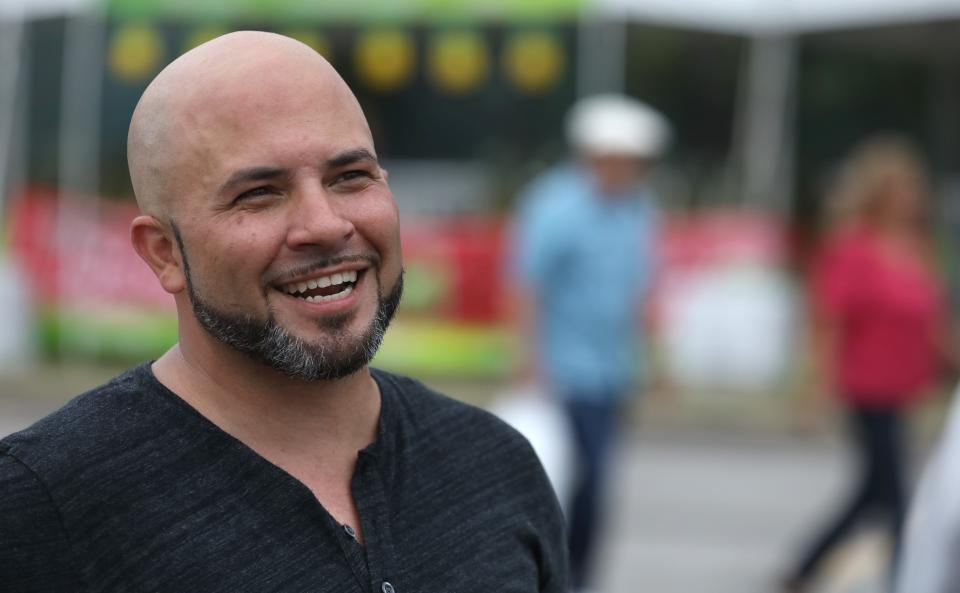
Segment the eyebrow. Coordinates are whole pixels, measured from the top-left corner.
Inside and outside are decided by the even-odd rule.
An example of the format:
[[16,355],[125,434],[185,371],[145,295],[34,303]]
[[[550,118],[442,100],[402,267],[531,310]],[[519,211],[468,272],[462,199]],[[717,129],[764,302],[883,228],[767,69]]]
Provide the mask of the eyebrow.
[[245,168],[234,172],[218,189],[218,193],[222,194],[227,192],[231,187],[244,183],[254,181],[261,181],[273,179],[283,176],[287,174],[287,170],[278,167],[259,166],[255,167]]
[[345,166],[360,161],[368,161],[377,164],[379,160],[369,150],[362,148],[343,152],[327,160],[325,164],[327,168],[335,168]]
[[[267,166],[255,166],[235,171],[218,189],[218,193],[222,194],[227,192],[231,187],[249,182],[275,179],[289,174],[288,170],[283,168]],[[364,161],[379,164],[376,156],[367,149],[361,148],[340,153],[324,162],[325,168],[336,168],[346,166],[358,162]]]

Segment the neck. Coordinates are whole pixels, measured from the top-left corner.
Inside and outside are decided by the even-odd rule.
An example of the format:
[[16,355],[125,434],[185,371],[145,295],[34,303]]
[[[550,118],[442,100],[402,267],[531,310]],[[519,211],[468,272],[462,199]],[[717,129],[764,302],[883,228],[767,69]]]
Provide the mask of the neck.
[[352,468],[357,452],[375,440],[380,411],[380,393],[367,367],[340,380],[310,382],[294,379],[256,362],[212,339],[183,340],[190,335],[181,333],[182,341],[154,363],[153,370],[158,379],[212,422],[274,463],[283,466],[294,460],[310,460]]
[[335,519],[353,526],[361,539],[360,521],[350,488],[358,452],[376,439],[381,406],[380,392],[367,367],[340,380],[311,382],[293,379],[259,363],[217,341],[195,324],[185,323],[181,314],[180,332],[181,342],[153,364],[153,370],[158,379],[205,417],[268,461],[284,470],[308,488]]

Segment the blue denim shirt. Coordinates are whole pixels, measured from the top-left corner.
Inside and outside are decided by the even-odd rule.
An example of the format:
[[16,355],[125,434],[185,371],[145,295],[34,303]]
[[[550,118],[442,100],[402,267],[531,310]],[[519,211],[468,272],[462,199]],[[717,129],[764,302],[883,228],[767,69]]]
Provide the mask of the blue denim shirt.
[[601,195],[587,170],[571,165],[555,168],[534,181],[524,193],[514,228],[514,276],[534,296],[539,363],[551,390],[561,397],[584,399],[609,399],[611,394],[626,394],[642,360],[636,353],[642,304],[655,264],[656,208],[649,191],[641,185],[621,195]]

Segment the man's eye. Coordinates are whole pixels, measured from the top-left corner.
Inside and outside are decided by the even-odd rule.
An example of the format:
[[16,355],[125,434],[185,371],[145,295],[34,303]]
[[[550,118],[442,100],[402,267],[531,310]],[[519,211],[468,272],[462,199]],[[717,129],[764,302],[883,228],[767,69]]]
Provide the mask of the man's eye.
[[369,171],[363,170],[351,170],[338,175],[335,181],[337,183],[354,181],[360,179],[368,180],[373,178],[373,176]]
[[246,191],[237,196],[234,202],[236,203],[244,201],[273,195],[275,192],[273,188],[266,186],[261,186]]

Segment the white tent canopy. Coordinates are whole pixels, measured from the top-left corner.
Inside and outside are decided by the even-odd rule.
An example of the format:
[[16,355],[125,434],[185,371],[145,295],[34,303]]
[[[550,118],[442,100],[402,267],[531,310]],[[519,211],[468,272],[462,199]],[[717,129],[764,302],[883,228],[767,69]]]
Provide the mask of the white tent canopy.
[[[745,201],[765,204],[776,209],[785,208],[793,182],[793,96],[796,73],[796,38],[802,34],[893,25],[912,24],[960,18],[960,0],[587,0],[583,16],[608,30],[595,35],[596,43],[585,43],[581,51],[593,59],[582,59],[579,70],[588,73],[601,71],[604,62],[616,64],[621,77],[608,76],[602,81],[605,88],[587,88],[580,91],[623,91],[624,85],[623,41],[611,48],[610,38],[625,38],[625,23],[631,22],[745,36],[751,39],[741,80],[734,144],[731,148],[730,161],[739,192]],[[608,48],[606,58],[596,59],[602,45]]]
[[87,9],[95,4],[95,0],[0,0],[0,19],[21,18],[41,18],[47,16],[51,16],[75,13]]

